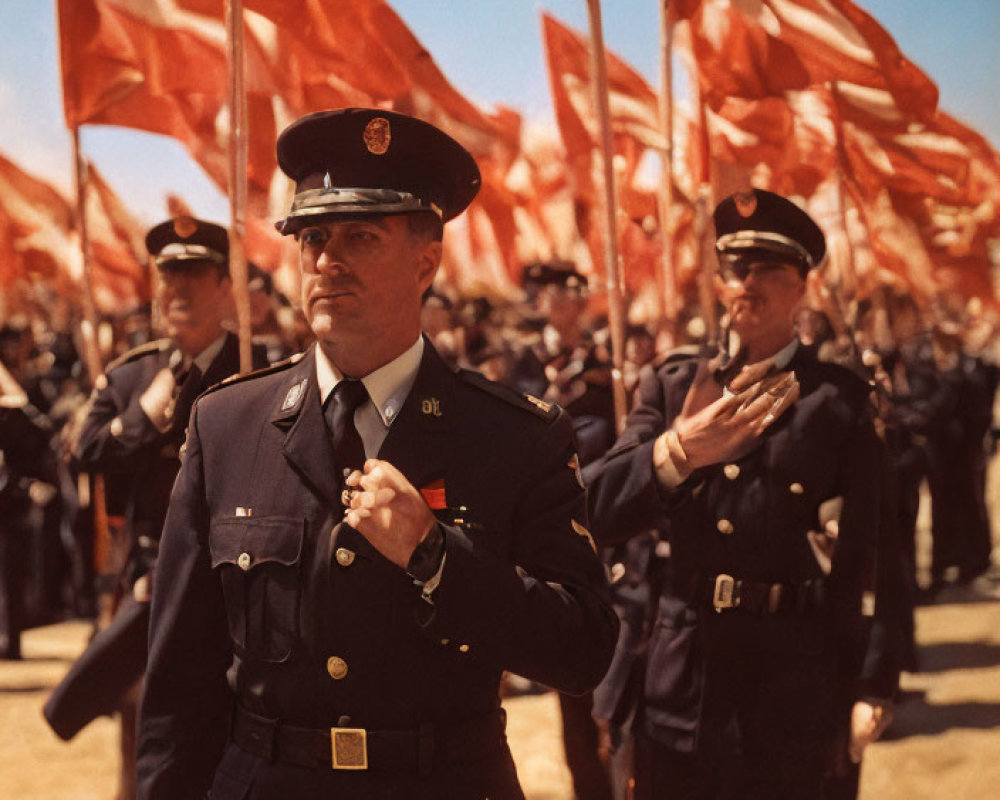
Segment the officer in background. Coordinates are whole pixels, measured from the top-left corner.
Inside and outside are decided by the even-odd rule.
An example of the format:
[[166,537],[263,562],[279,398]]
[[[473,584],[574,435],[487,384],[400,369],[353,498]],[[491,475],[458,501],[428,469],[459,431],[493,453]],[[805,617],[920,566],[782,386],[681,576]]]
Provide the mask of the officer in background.
[[[172,487],[178,471],[186,424],[194,399],[206,389],[239,371],[239,345],[237,337],[222,327],[232,308],[226,229],[211,223],[183,216],[154,226],[146,235],[146,245],[159,273],[158,301],[166,337],[129,352],[108,366],[106,376],[99,379],[74,452],[82,469],[103,473],[107,481],[109,511],[125,516],[130,545],[124,569],[117,577],[120,600],[111,625],[100,631],[47,701],[44,714],[57,734],[68,740],[97,716],[119,709],[145,668],[151,573]],[[134,796],[134,712],[126,702],[123,714],[123,796]],[[263,350],[254,351],[258,367],[266,364]]]
[[450,370],[420,331],[421,298],[439,268],[443,225],[470,204],[481,182],[477,165],[459,144],[426,122],[377,108],[312,113],[292,124],[277,140],[278,164],[297,183],[292,209],[278,228],[298,241],[304,310],[318,341],[305,355],[205,394],[193,408],[184,460],[168,513],[154,587],[150,656],[140,723],[139,783],[142,800],[274,798],[449,798],[455,800],[524,798],[506,742],[498,689],[504,669],[568,692],[586,693],[603,677],[614,646],[618,624],[607,602],[605,576],[588,535],[569,419],[558,407],[536,404],[471,372]]
[[561,406],[573,419],[581,464],[586,465],[605,453],[614,439],[610,355],[605,348],[597,343],[585,323],[588,298],[587,278],[575,269],[571,262],[532,263],[525,268],[523,279],[525,286],[534,287],[527,293],[538,319],[545,320],[541,331],[517,357],[510,382],[515,388]]
[[667,529],[671,548],[671,579],[663,583],[650,645],[636,744],[637,798],[819,798],[840,727],[846,726],[855,701],[872,694],[860,679],[873,597],[883,451],[871,424],[867,385],[843,367],[821,363],[796,342],[793,317],[826,250],[823,234],[807,214],[783,197],[758,190],[725,199],[714,212],[720,269],[716,290],[726,310],[730,347],[719,357],[666,364],[640,386],[640,401],[617,443],[597,468],[590,495],[594,533],[600,543],[613,543],[658,527]]
[[21,658],[21,633],[27,624],[25,580],[32,527],[30,523],[30,511],[33,505],[37,505],[41,496],[52,496],[59,481],[56,455],[50,444],[52,433],[48,420],[29,402],[28,395],[0,362],[0,660],[17,660]]

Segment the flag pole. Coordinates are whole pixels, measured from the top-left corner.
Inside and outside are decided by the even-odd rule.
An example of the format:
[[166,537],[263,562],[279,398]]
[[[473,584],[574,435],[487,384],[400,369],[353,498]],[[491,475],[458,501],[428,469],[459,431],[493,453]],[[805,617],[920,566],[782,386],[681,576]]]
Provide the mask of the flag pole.
[[717,264],[716,259],[713,232],[709,219],[712,212],[713,198],[711,150],[705,106],[699,89],[697,100],[700,144],[702,151],[702,170],[695,211],[695,227],[697,247],[699,248],[698,294],[705,326],[707,342],[718,341],[720,337],[719,322],[716,317],[716,300],[713,285],[713,279]]
[[[79,232],[82,262],[82,290],[83,318],[80,325],[84,361],[91,384],[99,390],[107,385],[101,354],[97,341],[97,312],[93,293],[90,242],[86,211],[86,199],[88,180],[88,170],[82,154],[78,124],[71,127],[76,197],[76,219]],[[93,510],[94,534],[92,561],[96,576],[105,580],[115,575],[114,560],[116,541],[108,521],[104,473],[94,471],[91,475],[92,487],[90,506]],[[101,630],[110,624],[116,605],[114,593],[99,589],[97,599],[97,627]]]
[[619,433],[623,430],[627,413],[627,404],[623,376],[624,330],[624,309],[622,279],[617,242],[617,206],[614,175],[606,63],[602,26],[600,0],[587,0],[591,44],[590,48],[593,98],[599,121],[605,190],[606,231],[605,240],[605,283],[608,296],[609,326],[612,349],[612,385],[614,402],[615,428]]
[[667,323],[672,341],[675,334],[674,330],[678,308],[676,282],[673,255],[674,234],[672,221],[673,199],[673,113],[672,25],[670,7],[670,0],[662,0],[660,7],[660,46],[661,90],[659,100],[659,113],[664,140],[663,163],[663,178],[658,196],[659,217],[662,247],[661,257],[657,263],[658,301],[658,310],[661,314],[661,323]]
[[71,129],[73,149],[76,198],[76,220],[79,233],[82,261],[82,291],[83,317],[80,327],[83,342],[84,358],[91,384],[95,384],[103,373],[103,364],[97,341],[97,315],[92,284],[92,268],[90,254],[90,243],[85,206],[88,175],[87,167],[83,158],[80,145],[79,126],[74,125]]
[[240,375],[252,370],[252,338],[247,264],[244,245],[247,201],[247,113],[245,79],[243,0],[226,0],[226,27],[227,35],[229,138],[228,155],[228,174],[230,213],[229,242],[230,246],[230,269],[238,328],[240,364]]

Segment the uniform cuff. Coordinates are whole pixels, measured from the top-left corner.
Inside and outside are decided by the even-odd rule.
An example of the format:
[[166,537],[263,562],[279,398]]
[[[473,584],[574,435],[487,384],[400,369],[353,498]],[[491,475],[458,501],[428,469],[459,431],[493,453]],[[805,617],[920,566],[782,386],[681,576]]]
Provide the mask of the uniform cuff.
[[407,564],[406,571],[412,578],[423,583],[430,581],[442,568],[445,551],[445,539],[440,525],[435,523],[427,535],[415,548]]

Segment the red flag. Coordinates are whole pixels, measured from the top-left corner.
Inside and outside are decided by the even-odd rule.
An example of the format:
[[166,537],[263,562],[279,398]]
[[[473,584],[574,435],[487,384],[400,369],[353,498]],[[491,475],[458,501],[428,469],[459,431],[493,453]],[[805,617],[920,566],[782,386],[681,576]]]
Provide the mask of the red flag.
[[888,91],[907,114],[924,119],[932,117],[939,96],[936,85],[903,55],[889,33],[872,17],[848,0],[684,0],[675,7],[676,16],[690,25],[692,46],[699,65],[699,76],[703,97],[715,109],[729,96],[757,99],[839,80]]
[[129,305],[151,300],[151,291],[143,229],[91,163],[88,167],[87,189],[85,211],[90,248],[92,289],[97,307],[104,312],[116,312]]

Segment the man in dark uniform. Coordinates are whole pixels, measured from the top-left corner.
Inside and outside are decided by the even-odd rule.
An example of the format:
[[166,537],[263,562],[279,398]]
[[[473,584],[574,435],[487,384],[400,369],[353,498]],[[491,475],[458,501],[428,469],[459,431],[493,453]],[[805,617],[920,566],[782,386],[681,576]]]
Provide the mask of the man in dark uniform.
[[594,533],[600,543],[614,543],[668,523],[673,575],[663,584],[651,639],[637,741],[637,798],[818,798],[839,727],[845,727],[853,702],[869,694],[859,681],[873,596],[882,452],[870,419],[867,385],[845,369],[817,361],[794,340],[793,319],[812,269],[825,255],[824,235],[806,214],[785,198],[759,190],[728,198],[714,211],[720,267],[717,290],[726,312],[731,347],[723,357],[666,364],[640,387],[640,401],[620,439],[599,466],[590,493]]
[[928,436],[928,480],[931,498],[933,543],[931,571],[933,592],[946,586],[946,571],[957,570],[957,580],[966,584],[989,568],[992,547],[990,527],[985,500],[986,435],[991,429],[995,380],[992,369],[964,351],[961,326],[952,320],[940,320],[933,329],[933,355],[942,392],[947,390],[953,399],[953,405],[946,414],[939,415]]
[[21,659],[21,633],[28,623],[25,605],[25,580],[31,531],[29,511],[39,490],[50,492],[58,482],[58,463],[51,443],[51,429],[45,417],[31,405],[26,395],[0,363],[0,659]]
[[[239,371],[238,339],[222,327],[231,309],[231,283],[228,264],[228,236],[224,227],[184,216],[151,228],[145,242],[159,273],[158,299],[167,336],[130,352],[108,366],[106,376],[99,379],[74,453],[82,469],[104,473],[109,489],[109,504],[126,518],[131,547],[118,589],[124,596],[110,625],[99,633],[46,703],[45,714],[56,733],[68,740],[95,717],[117,710],[145,668],[150,594],[149,581],[172,487],[180,466],[179,453],[192,403],[199,393]],[[123,741],[133,741],[134,718],[123,717]],[[124,759],[128,782],[134,778],[134,755]],[[258,366],[265,366],[263,350],[255,353]]]
[[587,278],[575,269],[571,262],[537,262],[525,268],[523,279],[524,285],[536,287],[528,294],[539,318],[545,321],[542,330],[516,358],[509,383],[520,390],[561,406],[573,420],[581,462],[584,466],[605,453],[614,440],[613,409],[610,360],[607,350],[598,345],[584,323],[588,294]]
[[[588,295],[588,280],[568,261],[534,262],[525,266],[522,277],[527,302],[537,320],[545,320],[541,330],[517,354],[507,383],[519,390],[560,406],[571,416],[581,469],[603,455],[614,441],[613,403],[610,364],[606,355],[596,345],[584,324]],[[599,754],[600,734],[592,715],[593,699],[590,695],[579,696],[559,694],[565,758],[571,775],[576,800],[611,800],[612,790],[609,773]]]
[[283,132],[277,144],[279,165],[297,184],[292,209],[279,228],[299,241],[304,311],[319,342],[303,356],[204,395],[192,411],[184,460],[168,513],[154,590],[149,666],[140,720],[139,795],[146,800],[269,798],[523,798],[505,738],[497,687],[505,669],[568,692],[584,693],[601,679],[611,655],[618,626],[607,601],[604,574],[585,525],[584,493],[576,474],[570,420],[555,406],[537,405],[470,372],[449,370],[419,329],[421,299],[440,264],[442,224],[466,208],[479,187],[479,170],[466,150],[433,126],[399,113],[351,108],[308,115]]

